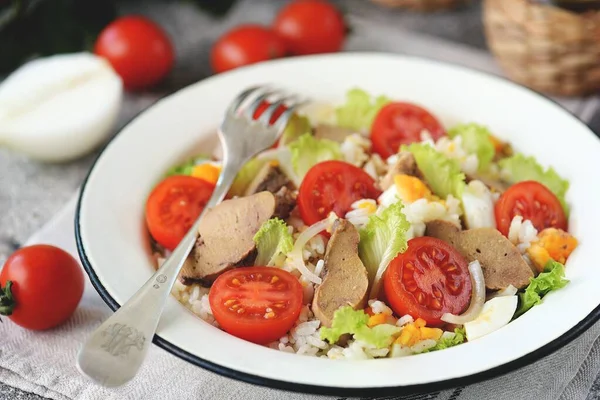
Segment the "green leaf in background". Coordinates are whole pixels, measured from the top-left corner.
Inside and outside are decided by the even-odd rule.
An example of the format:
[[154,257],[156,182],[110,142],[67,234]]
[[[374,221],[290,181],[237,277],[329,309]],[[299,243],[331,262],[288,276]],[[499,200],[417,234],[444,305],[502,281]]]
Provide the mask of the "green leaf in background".
[[9,5],[0,9],[0,74],[9,73],[30,59],[41,56],[45,56],[90,50],[99,32],[117,16],[115,0],[13,0]]
[[459,124],[448,130],[448,135],[452,138],[460,136],[462,140],[462,146],[468,154],[476,154],[479,162],[478,168],[480,172],[485,172],[495,156],[495,148],[490,138],[491,134],[486,127],[475,123],[470,123],[466,124]]

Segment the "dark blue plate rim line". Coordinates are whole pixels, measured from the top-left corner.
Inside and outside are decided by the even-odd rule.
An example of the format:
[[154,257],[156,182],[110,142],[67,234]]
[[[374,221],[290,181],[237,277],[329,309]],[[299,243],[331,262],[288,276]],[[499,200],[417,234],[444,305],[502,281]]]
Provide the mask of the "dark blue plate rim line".
[[[545,357],[560,349],[580,336],[600,319],[600,304],[576,325],[561,336],[538,349],[508,363],[478,373],[463,377],[423,384],[401,386],[348,388],[302,384],[272,379],[246,373],[231,369],[201,358],[182,349],[158,335],[154,336],[153,343],[170,353],[192,364],[223,376],[229,378],[260,386],[294,392],[334,396],[353,397],[399,396],[420,393],[431,393],[476,383],[513,372]],[[81,187],[77,203],[74,224],[77,250],[83,266],[90,279],[91,283],[104,301],[114,311],[121,307],[108,292],[97,276],[88,258],[82,241],[80,223],[80,214],[83,195],[89,178],[101,156],[123,129],[142,114],[153,108],[151,106],[135,116],[112,138],[107,142],[94,161]],[[526,90],[555,104],[568,113],[583,125],[591,131],[590,127],[579,118],[554,100],[525,86],[520,85],[505,77],[461,65],[421,56],[400,55],[400,57],[427,61],[482,74],[494,79],[502,80],[512,85]],[[379,53],[383,55],[393,55],[393,53]],[[360,54],[347,52],[341,54]]]

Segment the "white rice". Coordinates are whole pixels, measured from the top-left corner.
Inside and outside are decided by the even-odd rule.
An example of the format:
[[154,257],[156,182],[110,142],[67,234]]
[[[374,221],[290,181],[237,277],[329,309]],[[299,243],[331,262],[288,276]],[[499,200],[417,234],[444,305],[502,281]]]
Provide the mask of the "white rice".
[[436,142],[434,146],[438,151],[446,155],[447,157],[455,159],[459,162],[463,171],[467,174],[473,174],[477,172],[479,165],[477,154],[470,154],[466,152],[462,146],[462,136],[457,136],[451,139],[448,137],[442,137]]
[[363,168],[365,172],[367,172],[374,180],[383,175],[387,172],[388,167],[382,158],[377,154],[373,153]]
[[451,195],[449,195],[445,202],[432,201],[422,198],[408,204],[404,204],[403,212],[411,226],[407,234],[407,238],[419,237],[424,235],[427,222],[435,220],[444,220],[452,223],[459,227],[461,226],[460,217],[461,212],[460,201]]
[[371,141],[358,133],[354,133],[347,136],[340,146],[340,149],[345,160],[347,162],[358,167],[362,167],[370,158],[368,153],[371,147]]
[[315,275],[320,276],[324,268],[324,260],[322,259],[317,262],[317,263],[314,271]]
[[414,322],[414,318],[410,315],[407,314],[398,319],[396,323],[396,326],[401,327],[410,323]]
[[368,304],[371,308],[371,309],[374,314],[385,314],[390,316],[394,314],[391,308],[387,306],[384,302],[377,300],[370,300],[369,299]]
[[530,246],[532,242],[536,241],[538,232],[531,222],[530,220],[523,220],[523,217],[519,215],[515,215],[512,220],[509,228],[508,239],[519,249],[521,253],[525,253]]
[[219,326],[213,316],[208,297],[209,289],[196,284],[188,286],[184,285],[178,280],[175,283],[171,292],[174,297],[187,308],[203,320],[217,327]]

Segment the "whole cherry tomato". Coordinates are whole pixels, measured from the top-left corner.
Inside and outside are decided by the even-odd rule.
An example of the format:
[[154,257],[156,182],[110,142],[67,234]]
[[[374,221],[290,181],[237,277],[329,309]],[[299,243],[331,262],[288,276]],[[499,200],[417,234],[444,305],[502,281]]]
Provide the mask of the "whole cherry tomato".
[[34,245],[19,249],[9,257],[0,273],[0,314],[9,316],[12,321],[25,328],[35,330],[43,330],[55,327],[67,320],[74,312],[82,298],[84,287],[84,275],[77,261],[70,254],[59,248],[49,245]]
[[127,16],[115,20],[102,31],[96,40],[94,53],[107,59],[115,70],[122,77],[125,88],[129,90],[145,89],[154,85],[163,79],[170,71],[174,63],[174,49],[168,36],[156,23],[144,17],[138,16]]
[[284,57],[287,53],[284,41],[280,38],[270,29],[261,25],[251,24],[239,26],[221,36],[214,45],[211,52],[211,64],[214,71],[218,73],[258,62]]
[[284,39],[288,48],[293,54],[301,55],[336,52],[342,48],[348,30],[341,12],[334,6],[326,1],[312,0],[300,0],[293,2],[282,8],[276,17],[274,24],[274,30],[280,37]]

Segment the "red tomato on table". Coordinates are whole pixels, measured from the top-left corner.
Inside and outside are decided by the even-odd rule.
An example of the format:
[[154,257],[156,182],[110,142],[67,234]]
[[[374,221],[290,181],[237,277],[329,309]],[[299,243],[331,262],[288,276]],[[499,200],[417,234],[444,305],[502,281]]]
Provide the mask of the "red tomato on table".
[[292,2],[280,10],[274,22],[274,30],[285,42],[288,48],[293,54],[302,55],[336,52],[342,49],[347,32],[347,27],[340,11],[326,1],[312,0],[301,0]]
[[299,316],[302,306],[303,292],[302,287],[297,278],[285,270],[273,267],[241,267],[226,272],[217,278],[211,288],[209,295],[210,306],[215,319],[225,331],[235,336],[255,343],[264,344],[274,341],[285,335],[292,327]]
[[170,250],[174,250],[189,230],[206,205],[214,189],[214,185],[202,179],[181,175],[168,177],[158,184],[151,193],[146,202],[146,221],[149,232],[158,243]]
[[387,300],[394,312],[402,316],[406,314],[411,315],[414,319],[421,318],[425,320],[428,326],[441,326],[445,324],[440,318],[445,313],[461,314],[469,305],[472,285],[467,262],[456,249],[440,239],[429,237],[417,237],[408,241],[408,249],[392,260],[384,275],[384,289]]
[[381,195],[381,191],[375,187],[375,180],[363,170],[351,164],[341,161],[325,161],[315,165],[307,172],[300,186],[297,202],[300,214],[305,224],[311,225],[327,217],[330,212],[334,211],[339,217],[343,217],[351,208],[352,203],[358,200],[367,198],[376,199]]
[[118,19],[111,23],[101,32],[96,41],[94,51],[98,55],[107,59],[115,70],[122,77],[125,88],[129,90],[135,90],[147,88],[161,81],[170,71],[174,62],[174,51],[170,39],[160,27],[149,19],[139,16],[127,16]]
[[255,24],[245,24],[237,27],[221,36],[214,45],[211,51],[211,65],[214,71],[218,73],[226,71],[243,66],[263,61],[280,58],[286,55],[286,50],[285,43],[271,29]]
[[534,226],[539,231],[551,227],[561,229],[567,232],[567,219],[559,199],[544,185],[535,181],[523,181],[509,187],[501,196],[495,204],[495,216],[498,230],[504,235],[508,236],[509,229],[514,216],[518,215],[522,216],[524,220],[530,220]]
[[371,138],[373,146],[373,151],[377,153],[385,159],[397,153],[401,145],[421,141],[421,132],[427,129],[435,141],[446,134],[445,130],[439,122],[433,115],[423,108],[413,104],[401,102],[394,102],[386,105],[382,108],[376,116],[371,128]]
[[[76,259],[62,249],[49,245],[34,245],[19,249],[9,257],[0,273],[0,286],[4,289],[0,293],[0,314],[9,316],[12,321],[25,328],[35,330],[43,330],[55,327],[66,321],[74,312],[82,298],[84,287],[84,275]],[[6,290],[8,284],[11,290]]]

